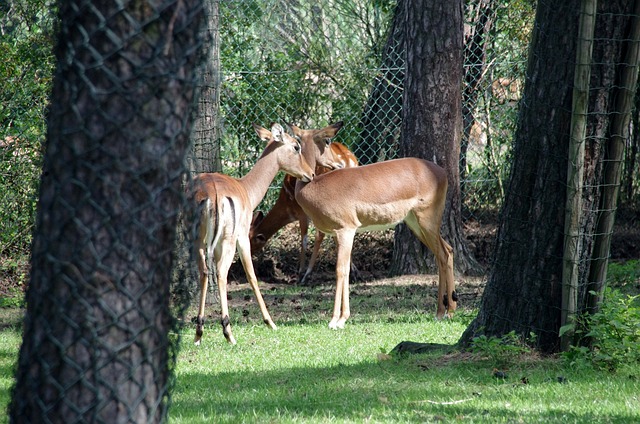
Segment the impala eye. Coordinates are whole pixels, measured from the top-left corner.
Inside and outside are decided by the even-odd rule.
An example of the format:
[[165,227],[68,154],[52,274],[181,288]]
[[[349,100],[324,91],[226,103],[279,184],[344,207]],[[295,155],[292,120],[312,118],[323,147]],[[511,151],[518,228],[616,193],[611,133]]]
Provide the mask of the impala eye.
[[325,142],[327,146],[329,146],[331,142],[331,140],[327,138],[326,140],[325,138]]
[[301,151],[301,147],[300,144],[296,144],[294,147],[294,148],[296,152],[300,152]]

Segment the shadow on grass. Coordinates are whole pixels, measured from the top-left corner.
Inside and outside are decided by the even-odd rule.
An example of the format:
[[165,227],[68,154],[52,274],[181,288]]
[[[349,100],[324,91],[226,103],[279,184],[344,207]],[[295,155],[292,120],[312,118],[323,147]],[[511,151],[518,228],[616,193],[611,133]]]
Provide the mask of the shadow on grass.
[[[609,410],[576,408],[574,412],[565,403],[582,405],[605,400],[592,389],[598,378],[593,375],[571,375],[572,387],[556,383],[545,368],[532,372],[526,385],[508,380],[497,380],[475,363],[429,368],[422,367],[414,358],[410,359],[325,367],[310,367],[285,369],[272,371],[245,371],[212,375],[197,373],[181,374],[175,391],[170,417],[179,422],[319,422],[432,422],[437,421],[528,422],[636,422],[640,415],[623,401]],[[565,393],[576,400],[562,399]],[[637,385],[625,395],[631,397]],[[610,394],[606,401],[612,401]]]

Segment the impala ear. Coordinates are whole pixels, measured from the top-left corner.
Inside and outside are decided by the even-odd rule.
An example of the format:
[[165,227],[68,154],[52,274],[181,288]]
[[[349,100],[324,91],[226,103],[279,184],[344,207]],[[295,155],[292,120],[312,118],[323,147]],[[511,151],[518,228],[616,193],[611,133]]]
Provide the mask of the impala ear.
[[255,211],[253,215],[251,225],[251,227],[254,227],[260,224],[264,218],[264,213],[261,211]]
[[302,130],[300,128],[293,124],[287,123],[285,123],[290,130],[294,135],[295,136],[299,138],[301,137]]
[[272,135],[270,131],[262,127],[255,123],[252,123],[254,129],[259,137],[262,141],[267,141],[271,140]]
[[338,132],[343,126],[343,122],[341,121],[330,125],[322,129],[317,131],[314,135],[314,141],[320,141],[324,139],[327,140],[327,143],[331,141],[331,139],[336,136]]
[[282,143],[283,142],[284,134],[285,133],[283,128],[280,124],[274,123],[276,124],[272,124],[271,130],[272,138],[274,141]]

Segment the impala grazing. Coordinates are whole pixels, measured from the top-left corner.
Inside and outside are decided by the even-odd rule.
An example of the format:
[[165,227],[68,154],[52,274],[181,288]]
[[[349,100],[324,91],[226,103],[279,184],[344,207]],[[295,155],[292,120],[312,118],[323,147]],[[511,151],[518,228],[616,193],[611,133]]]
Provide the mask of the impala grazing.
[[[259,211],[254,216],[250,232],[251,251],[254,254],[262,250],[268,241],[278,230],[292,222],[298,221],[301,237],[299,260],[298,279],[302,285],[310,276],[320,251],[321,244],[324,238],[324,233],[317,231],[312,254],[305,272],[306,254],[308,238],[309,219],[295,199],[295,186],[297,179],[290,175],[286,175],[276,203],[266,215]],[[336,142],[331,142],[330,147],[335,158],[343,167],[353,167],[358,166],[358,161],[354,154],[344,145]],[[319,165],[315,169],[316,175],[320,175],[332,169]],[[294,134],[303,134],[298,127],[294,127]]]
[[[440,235],[440,230],[448,185],[446,171],[434,163],[418,158],[402,158],[368,165],[336,170],[319,176],[310,182],[298,180],[295,190],[295,199],[318,230],[335,237],[337,247],[336,288],[333,313],[329,328],[334,329],[343,328],[350,315],[349,298],[349,276],[352,246],[356,232],[378,230],[392,227],[401,222],[405,223],[412,231],[434,254],[439,274],[438,303],[436,317],[441,318],[455,310],[457,297],[454,287],[453,262],[453,249]],[[309,161],[311,165],[315,167],[316,163]]]
[[254,128],[261,139],[267,142],[265,150],[252,169],[244,176],[238,179],[219,173],[205,173],[197,175],[192,182],[190,194],[198,210],[197,218],[199,223],[195,244],[201,290],[195,340],[195,344],[199,346],[203,331],[205,302],[208,284],[207,256],[214,258],[221,306],[221,322],[225,338],[232,344],[237,343],[231,331],[227,297],[227,276],[234,257],[236,247],[250,285],[254,292],[266,324],[272,328],[277,328],[268,311],[259,289],[250,254],[249,232],[253,211],[263,198],[271,182],[279,171],[283,170],[302,181],[309,182],[314,176],[313,169],[301,153],[301,145],[296,139],[285,133],[283,128],[278,123],[272,126],[271,131],[254,124]]

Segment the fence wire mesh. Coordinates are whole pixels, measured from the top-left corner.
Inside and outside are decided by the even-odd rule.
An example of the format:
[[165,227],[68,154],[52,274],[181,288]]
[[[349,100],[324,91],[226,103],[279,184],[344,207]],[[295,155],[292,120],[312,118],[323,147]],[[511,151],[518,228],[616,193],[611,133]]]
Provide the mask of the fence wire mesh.
[[[321,6],[313,2],[229,0],[219,3],[220,23],[221,146],[224,172],[243,176],[261,151],[251,130],[251,122],[267,123],[281,119],[312,129],[341,120],[345,124],[336,140],[348,146],[364,164],[396,157],[401,124],[404,69],[404,52],[401,17],[394,18],[396,1],[379,2],[332,0]],[[494,219],[504,193],[504,183],[508,169],[509,143],[513,134],[524,75],[526,56],[534,9],[528,2],[516,2],[516,6],[485,1],[469,2],[466,12],[465,36],[464,135],[460,167],[464,192],[464,219]],[[276,197],[278,184],[265,200],[264,208],[268,209]]]

